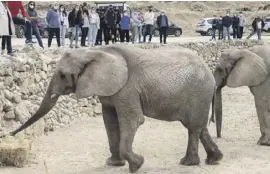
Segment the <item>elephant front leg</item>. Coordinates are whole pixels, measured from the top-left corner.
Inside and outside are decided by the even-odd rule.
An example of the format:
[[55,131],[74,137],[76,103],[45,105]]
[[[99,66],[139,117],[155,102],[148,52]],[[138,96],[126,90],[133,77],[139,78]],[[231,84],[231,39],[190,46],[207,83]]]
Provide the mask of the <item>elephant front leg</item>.
[[135,153],[134,154],[132,147],[135,135],[138,128],[142,123],[140,119],[144,118],[143,117],[140,107],[136,108],[133,103],[133,106],[129,105],[122,106],[118,108],[116,107],[119,120],[120,132],[120,157],[123,158],[128,161],[129,165],[129,170],[132,174],[133,173],[139,170],[139,168],[143,165],[144,161],[144,157]]
[[[256,106],[256,108],[259,120],[260,126],[261,136],[257,143],[257,144],[266,146],[270,146],[270,111],[268,109],[264,109],[263,107]],[[269,102],[270,104],[270,101]]]
[[119,145],[120,140],[120,136],[119,123],[116,111],[114,107],[106,106],[102,105],[103,118],[107,134],[108,138],[111,155],[112,156],[108,158],[106,162],[107,165],[114,166],[124,166],[125,164],[125,160],[122,158],[120,158]]
[[195,165],[199,164],[200,163],[200,159],[198,155],[198,148],[199,140],[200,130],[193,130],[189,129],[188,132],[188,142],[187,151],[185,157],[181,159],[180,164],[188,166]]

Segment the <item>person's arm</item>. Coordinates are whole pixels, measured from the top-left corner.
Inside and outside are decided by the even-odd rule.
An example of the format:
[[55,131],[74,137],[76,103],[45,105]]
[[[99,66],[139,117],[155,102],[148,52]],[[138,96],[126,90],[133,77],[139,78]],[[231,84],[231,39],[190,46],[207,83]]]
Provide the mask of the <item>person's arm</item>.
[[108,24],[107,15],[108,11],[105,11],[104,16],[104,20],[105,24]]
[[47,13],[46,19],[48,23],[49,23],[51,16],[51,11],[50,9]]
[[35,9],[36,15],[35,17],[28,17],[32,20],[38,20],[39,16],[36,10]]

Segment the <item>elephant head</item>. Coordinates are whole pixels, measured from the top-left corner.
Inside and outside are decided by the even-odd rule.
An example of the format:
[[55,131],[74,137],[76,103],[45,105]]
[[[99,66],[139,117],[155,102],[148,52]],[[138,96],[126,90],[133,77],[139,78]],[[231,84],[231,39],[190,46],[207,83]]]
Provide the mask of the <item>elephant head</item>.
[[224,86],[226,86],[234,88],[244,86],[255,86],[260,84],[267,78],[268,74],[267,66],[265,62],[261,57],[254,53],[247,50],[242,50],[238,49],[236,50],[232,50],[222,53],[219,59],[218,65],[214,71],[214,75],[217,87],[216,92],[215,103],[214,105],[215,109],[216,121],[217,137],[221,138],[222,116],[222,98],[221,91]]
[[124,58],[120,54],[114,55],[103,51],[91,50],[86,51],[84,50],[78,50],[70,52],[65,52],[60,60],[58,65],[52,77],[44,97],[39,108],[35,114],[31,117],[20,127],[16,130],[9,134],[14,135],[21,131],[25,129],[47,114],[51,110],[58,100],[59,96],[63,95],[67,95],[71,93],[75,93],[78,99],[87,97],[95,95],[100,96],[111,96],[118,92],[125,84],[127,80],[128,76],[128,70],[126,62]]

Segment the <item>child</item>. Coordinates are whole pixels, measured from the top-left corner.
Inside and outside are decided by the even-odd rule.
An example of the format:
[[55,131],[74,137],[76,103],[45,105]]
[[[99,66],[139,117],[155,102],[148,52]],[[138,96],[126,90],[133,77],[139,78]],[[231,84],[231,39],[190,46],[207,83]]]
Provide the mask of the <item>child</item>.
[[129,42],[129,38],[130,22],[130,17],[128,15],[126,11],[125,10],[123,17],[122,16],[120,26],[121,30],[120,37],[120,42],[123,43],[125,38],[126,38],[126,42],[128,43]]
[[11,36],[15,34],[15,27],[12,19],[11,14],[9,10],[5,1],[1,1],[3,2],[0,2],[0,21],[1,25],[0,30],[0,34],[2,37],[2,54],[4,54],[5,47],[7,44],[7,54],[11,56],[13,56],[11,40]]

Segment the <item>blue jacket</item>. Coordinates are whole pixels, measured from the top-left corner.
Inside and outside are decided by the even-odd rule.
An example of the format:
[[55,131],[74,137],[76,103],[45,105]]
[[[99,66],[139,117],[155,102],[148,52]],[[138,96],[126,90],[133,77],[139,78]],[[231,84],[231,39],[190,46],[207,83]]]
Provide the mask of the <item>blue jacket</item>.
[[59,12],[54,10],[50,9],[47,14],[47,17],[46,18],[50,29],[51,28],[60,28],[61,24],[60,21],[60,17]]
[[129,30],[130,28],[130,17],[128,16],[123,16],[120,23],[120,28],[123,30]]

